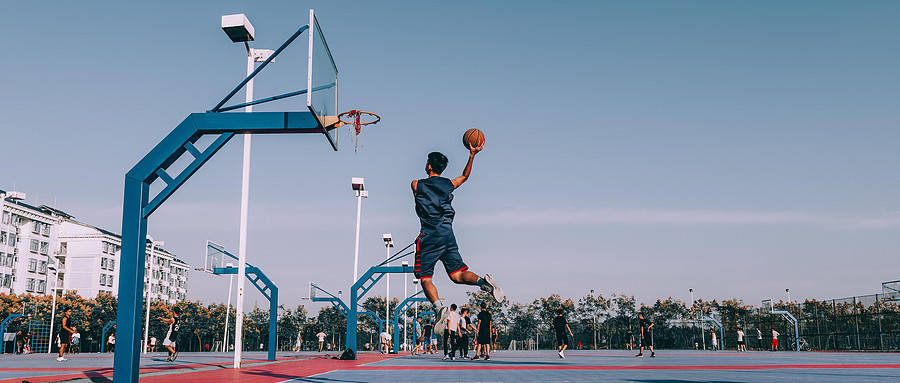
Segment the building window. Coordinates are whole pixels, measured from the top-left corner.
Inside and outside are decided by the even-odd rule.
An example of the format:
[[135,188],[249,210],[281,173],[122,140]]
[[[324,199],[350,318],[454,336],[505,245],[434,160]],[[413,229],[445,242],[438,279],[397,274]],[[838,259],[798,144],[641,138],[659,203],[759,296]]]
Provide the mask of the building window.
[[108,265],[108,267],[110,271],[114,271],[115,269],[115,261],[114,259],[110,259]]
[[7,211],[3,211],[2,219],[2,223],[5,224],[9,224],[10,222],[10,213]]
[[62,255],[66,255],[67,253],[67,242],[61,242],[60,245],[59,250],[59,254]]
[[26,290],[29,291],[33,291],[35,286],[35,279],[31,278],[28,278],[26,284]]
[[101,268],[105,270],[106,268],[107,270],[108,260],[108,259],[104,257],[105,258],[101,258]]
[[9,234],[9,242],[8,244],[13,247],[15,247],[17,242],[17,237],[15,233],[11,232]]
[[7,233],[4,231],[0,231],[0,244],[5,244],[7,241]]
[[41,274],[46,274],[47,272],[47,263],[46,261],[42,261],[41,260],[40,265],[38,272]]
[[35,272],[37,268],[37,260],[33,259],[29,259],[28,267],[28,271],[31,272]]
[[38,252],[39,248],[39,241],[35,239],[32,239],[30,243],[30,251],[36,253]]
[[3,279],[3,287],[11,287],[12,279],[12,275],[5,275]]
[[10,253],[7,253],[7,258],[6,265],[10,267],[13,267],[15,262],[14,255]]
[[40,254],[44,255],[48,255],[49,251],[49,243],[47,242],[40,242]]
[[105,285],[106,283],[106,274],[100,274],[100,285]]
[[20,223],[20,218],[18,215],[14,214],[11,215],[11,220],[10,224],[15,227],[18,227]]
[[37,288],[37,292],[40,293],[44,293],[46,289],[46,281],[40,280],[42,281],[38,281]]
[[33,226],[32,233],[36,234],[40,234],[41,224],[40,222],[35,221],[34,223],[33,221]]
[[113,287],[113,275],[109,275],[107,279],[107,285],[111,287],[112,285]]
[[[4,253],[2,252],[0,252],[0,266],[6,266],[5,261],[6,263],[6,258]],[[0,282],[2,282],[2,278],[0,278]]]
[[49,236],[50,234],[50,225],[48,224],[44,224],[42,228],[42,235],[45,236]]

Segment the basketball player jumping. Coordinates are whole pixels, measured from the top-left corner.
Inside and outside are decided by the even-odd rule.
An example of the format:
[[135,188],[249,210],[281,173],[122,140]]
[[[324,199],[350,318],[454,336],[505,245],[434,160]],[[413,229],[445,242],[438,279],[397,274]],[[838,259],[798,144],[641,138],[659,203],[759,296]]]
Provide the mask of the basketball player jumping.
[[504,294],[491,275],[485,274],[483,278],[470,271],[460,255],[452,227],[455,212],[451,205],[454,190],[460,187],[469,177],[475,155],[485,147],[482,142],[479,146],[470,148],[469,158],[462,175],[451,180],[441,176],[449,161],[446,156],[438,152],[429,153],[425,168],[428,178],[412,181],[411,186],[415,201],[415,209],[421,224],[420,233],[416,240],[415,265],[414,271],[415,277],[420,279],[426,296],[435,306],[437,320],[435,326],[435,333],[442,334],[447,323],[449,311],[440,298],[432,280],[435,265],[440,259],[451,280],[456,284],[477,285],[484,291],[491,293],[498,302],[504,301]]

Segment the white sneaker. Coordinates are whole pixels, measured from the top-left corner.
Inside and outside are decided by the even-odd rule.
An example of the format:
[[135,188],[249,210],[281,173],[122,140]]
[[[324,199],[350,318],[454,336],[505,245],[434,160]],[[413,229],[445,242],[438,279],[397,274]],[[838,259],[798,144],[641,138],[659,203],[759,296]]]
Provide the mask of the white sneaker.
[[58,361],[66,361],[69,360],[63,357],[59,357],[55,359]]
[[499,286],[494,279],[492,275],[486,273],[484,276],[485,281],[492,286],[492,293],[494,297],[497,302],[502,303],[505,299],[505,295],[502,290]]
[[559,352],[557,353],[560,358],[564,358],[562,353],[561,351],[557,351]]
[[440,308],[439,307],[436,317],[440,319],[435,323],[434,329],[435,333],[439,336],[443,336],[443,332],[444,332],[449,315],[449,308],[445,306]]
[[447,360],[449,359],[449,355],[444,355],[443,358],[443,360]]
[[560,357],[564,359],[565,358],[567,357],[565,355],[564,352],[560,352]]

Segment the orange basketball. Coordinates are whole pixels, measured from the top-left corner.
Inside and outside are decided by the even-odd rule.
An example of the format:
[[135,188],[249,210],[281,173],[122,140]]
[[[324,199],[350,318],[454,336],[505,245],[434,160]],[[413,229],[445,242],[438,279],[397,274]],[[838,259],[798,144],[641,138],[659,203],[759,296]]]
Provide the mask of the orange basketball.
[[473,147],[479,147],[485,143],[485,135],[481,130],[474,128],[466,130],[463,136],[463,143],[466,148],[470,149]]

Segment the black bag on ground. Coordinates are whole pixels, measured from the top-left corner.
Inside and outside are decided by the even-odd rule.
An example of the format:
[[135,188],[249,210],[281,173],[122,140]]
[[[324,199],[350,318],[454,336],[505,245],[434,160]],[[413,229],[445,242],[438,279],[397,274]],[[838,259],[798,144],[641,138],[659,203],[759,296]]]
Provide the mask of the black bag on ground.
[[342,360],[355,360],[355,354],[353,350],[349,348],[348,347],[341,355],[339,359]]

